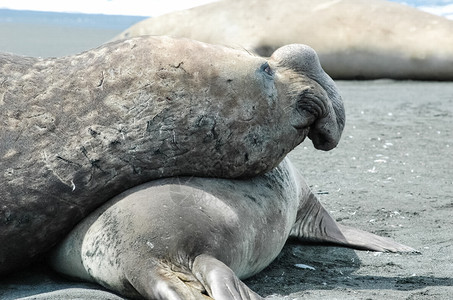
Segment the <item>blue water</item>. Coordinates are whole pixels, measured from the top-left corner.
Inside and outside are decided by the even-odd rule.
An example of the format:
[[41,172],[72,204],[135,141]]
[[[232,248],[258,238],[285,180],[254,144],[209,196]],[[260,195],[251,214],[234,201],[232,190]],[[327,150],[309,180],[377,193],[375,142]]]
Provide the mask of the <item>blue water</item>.
[[389,1],[395,2],[404,3],[408,5],[417,7],[418,6],[441,6],[453,3],[453,1],[451,0],[409,0],[405,1],[401,0],[391,0]]
[[106,29],[121,30],[125,29],[142,20],[148,17],[133,16],[113,15],[92,14],[70,13],[40,12],[34,11],[0,9],[0,23],[11,23],[34,24],[61,26],[84,28],[91,28]]
[[[123,30],[140,21],[147,18],[146,16],[135,16],[113,15],[92,14],[72,13],[39,12],[35,11],[20,11],[5,9],[0,9],[0,23],[11,23],[34,24],[63,26],[81,28],[91,28],[106,29]],[[416,7],[423,6],[445,6],[453,3],[453,0],[389,0],[391,1],[405,4]],[[446,12],[444,16],[448,16]]]
[[431,13],[434,13],[441,16],[451,19],[453,19],[453,9],[452,11],[453,0],[405,0],[407,1],[401,0],[390,0],[388,1],[396,2],[404,4],[415,7],[434,8],[435,8],[435,11],[431,11]]

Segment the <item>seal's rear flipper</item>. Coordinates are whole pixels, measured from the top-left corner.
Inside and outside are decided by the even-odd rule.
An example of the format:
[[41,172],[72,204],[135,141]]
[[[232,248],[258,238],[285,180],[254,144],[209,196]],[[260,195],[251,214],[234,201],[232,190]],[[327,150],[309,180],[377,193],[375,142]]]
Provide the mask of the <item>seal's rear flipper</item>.
[[418,253],[418,251],[410,247],[398,243],[390,239],[357,229],[350,227],[338,224],[322,206],[313,193],[311,193],[306,201],[303,202],[299,208],[296,222],[291,231],[290,237],[295,238],[302,242],[326,243],[335,244],[341,246],[362,250],[366,250],[384,252],[409,252]]

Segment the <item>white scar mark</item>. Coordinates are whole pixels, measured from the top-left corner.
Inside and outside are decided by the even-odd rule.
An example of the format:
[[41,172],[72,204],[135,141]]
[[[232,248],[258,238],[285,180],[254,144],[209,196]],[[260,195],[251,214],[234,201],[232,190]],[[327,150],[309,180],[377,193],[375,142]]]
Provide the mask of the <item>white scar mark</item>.
[[332,1],[318,5],[312,9],[313,12],[323,10],[328,8],[342,1],[343,0],[334,0]]
[[[51,165],[49,162],[47,153],[45,152],[47,151],[43,151],[42,154],[43,159],[45,162],[45,166],[52,172],[54,176],[58,178],[58,180],[62,182],[64,184],[69,186],[69,185],[64,179],[60,177],[56,171]],[[72,191],[74,191],[76,187],[72,179],[71,181],[71,185]]]
[[42,154],[44,160],[45,160],[47,166],[47,161],[48,159],[46,151],[43,151]]
[[154,244],[152,242],[148,241],[147,240],[146,245],[151,249],[155,248],[154,247]]
[[9,149],[3,157],[3,159],[7,159],[12,157],[17,154],[18,154],[18,150],[17,152],[16,150],[11,148],[12,149]]

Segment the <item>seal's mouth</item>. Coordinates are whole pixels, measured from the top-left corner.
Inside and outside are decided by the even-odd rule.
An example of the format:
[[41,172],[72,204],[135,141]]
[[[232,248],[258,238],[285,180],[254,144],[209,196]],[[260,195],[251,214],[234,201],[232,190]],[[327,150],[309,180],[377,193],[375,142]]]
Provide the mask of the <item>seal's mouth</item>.
[[321,150],[327,151],[332,149],[336,147],[337,143],[338,142],[332,139],[327,135],[321,134],[315,129],[316,128],[311,126],[305,127],[300,127],[294,126],[294,127],[298,132],[299,136],[301,136],[301,142],[303,142],[307,137],[311,140],[313,144],[316,149]]
[[299,95],[295,107],[295,112],[297,115],[292,124],[295,128],[310,139],[316,149],[327,151],[336,147],[340,139],[342,128],[341,116],[342,110],[339,111],[340,115],[332,104],[333,100],[328,97],[328,92],[323,88],[321,93],[315,93],[313,89],[308,89],[303,91]]
[[308,138],[312,141],[315,148],[319,150],[322,150],[327,151],[331,150],[337,146],[338,142],[330,137],[330,136],[325,134],[321,134],[315,130],[311,130],[308,134]]
[[306,88],[301,91],[298,94],[295,102],[294,109],[297,114],[294,121],[293,126],[297,129],[310,127],[319,118],[324,115],[324,104],[327,100],[321,95],[317,95],[312,88]]
[[300,143],[302,143],[308,136],[310,131],[310,127],[303,127],[293,126],[297,131],[297,133],[300,138]]

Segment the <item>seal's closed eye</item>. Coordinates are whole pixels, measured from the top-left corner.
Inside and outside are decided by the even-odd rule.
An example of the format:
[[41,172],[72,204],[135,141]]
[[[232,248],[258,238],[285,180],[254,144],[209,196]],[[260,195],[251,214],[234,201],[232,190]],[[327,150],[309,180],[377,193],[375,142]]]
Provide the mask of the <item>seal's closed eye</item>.
[[267,75],[272,76],[273,76],[274,72],[271,68],[267,62],[265,63],[261,66],[261,70],[265,72]]

